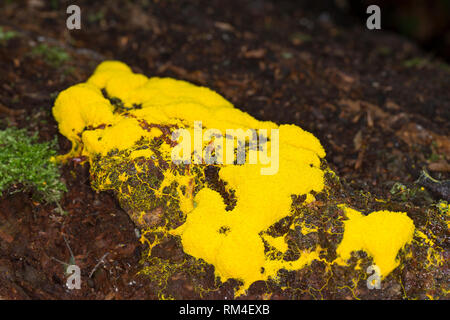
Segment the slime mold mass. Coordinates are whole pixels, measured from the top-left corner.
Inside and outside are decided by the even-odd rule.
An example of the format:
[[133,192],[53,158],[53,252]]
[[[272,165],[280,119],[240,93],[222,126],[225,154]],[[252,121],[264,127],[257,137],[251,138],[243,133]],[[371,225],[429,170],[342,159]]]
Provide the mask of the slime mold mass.
[[[53,108],[53,114],[58,124],[60,132],[72,142],[72,150],[61,159],[83,156],[89,161],[92,187],[97,191],[113,191],[133,221],[142,231],[141,242],[149,244],[149,258],[154,247],[174,237],[188,258],[214,266],[215,276],[222,282],[235,278],[240,284],[237,295],[245,292],[251,284],[259,280],[277,281],[281,270],[300,270],[318,262],[325,266],[324,274],[331,274],[340,268],[360,269],[364,266],[374,264],[378,266],[383,280],[400,264],[400,252],[407,250],[413,239],[415,228],[413,221],[404,213],[382,210],[365,215],[329,197],[338,178],[324,164],[325,151],[316,137],[296,126],[259,121],[236,108],[221,96],[209,89],[171,78],[150,78],[132,72],[128,65],[115,61],[107,61],[100,64],[86,83],[75,85],[60,93]],[[183,128],[195,135],[194,121],[202,121],[202,138],[206,130],[251,129],[267,133],[267,143],[254,150],[259,158],[263,157],[263,151],[272,150],[272,129],[278,129],[279,171],[272,175],[262,175],[260,170],[268,165],[258,164],[175,164],[171,158],[173,149],[178,143],[171,138],[173,130]],[[207,135],[200,141],[191,141],[191,150],[199,146],[204,151],[215,139]],[[329,203],[329,207],[320,207],[316,197],[324,197]],[[169,273],[175,268],[160,266],[160,274]],[[245,144],[247,161],[251,150],[249,144]],[[365,252],[355,258],[355,252]],[[424,242],[429,240],[424,233]]]

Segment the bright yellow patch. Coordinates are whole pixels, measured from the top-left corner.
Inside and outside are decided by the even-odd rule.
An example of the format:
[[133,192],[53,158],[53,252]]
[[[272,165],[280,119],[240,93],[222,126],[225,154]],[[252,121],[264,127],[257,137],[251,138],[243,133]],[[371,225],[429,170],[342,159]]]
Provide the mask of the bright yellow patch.
[[374,263],[380,268],[381,276],[384,277],[397,267],[399,263],[396,259],[399,250],[412,241],[414,232],[414,225],[412,220],[403,212],[397,212],[381,211],[373,212],[367,216],[362,215],[357,211],[349,208],[345,208],[346,215],[349,219],[344,222],[345,228],[343,239],[337,249],[337,253],[340,257],[337,262],[345,262],[353,251],[363,250],[373,257]]
[[[220,194],[208,188],[201,189],[193,200],[188,191],[180,201],[181,210],[186,214],[186,222],[171,233],[180,237],[185,252],[215,266],[216,274],[223,280],[234,278],[243,281],[243,291],[254,281],[275,277],[281,268],[293,270],[302,268],[318,258],[323,249],[318,246],[314,250],[301,252],[299,260],[291,262],[270,259],[265,253],[263,238],[273,247],[282,252],[288,250],[284,237],[274,238],[259,235],[269,227],[281,219],[291,214],[291,195],[306,195],[306,204],[315,201],[311,191],[320,192],[324,189],[324,171],[320,169],[320,159],[325,156],[325,151],[316,137],[294,125],[277,125],[272,122],[259,121],[236,108],[221,96],[207,88],[196,86],[186,82],[167,78],[150,78],[134,73],[125,64],[115,61],[108,61],[99,65],[87,83],[76,85],[60,93],[52,111],[62,134],[72,141],[73,147],[69,156],[84,154],[91,160],[98,155],[105,157],[111,150],[131,150],[128,161],[141,157],[149,158],[154,156],[150,149],[132,149],[142,137],[150,140],[163,134],[157,127],[144,128],[143,124],[170,126],[174,125],[188,129],[193,137],[193,121],[203,121],[203,131],[209,128],[220,129],[224,134],[226,129],[279,129],[279,171],[273,175],[261,175],[261,164],[220,165],[219,177],[227,183],[226,188],[235,191],[237,202],[232,211],[226,211],[224,202]],[[392,271],[396,265],[395,258],[398,252],[411,238],[414,226],[409,218],[403,213],[376,212],[366,217],[355,211],[348,210],[344,238],[338,250],[344,262],[354,250],[365,250],[372,256],[385,275]],[[164,181],[155,194],[161,196],[163,188],[176,180],[178,194],[182,194],[182,189],[192,190],[192,176],[175,175],[168,170],[164,174]],[[108,98],[117,98],[122,101],[124,110],[118,112],[100,90],[105,90]],[[163,160],[170,161],[171,147],[165,141],[160,149]],[[108,172],[99,172],[106,184],[111,183]],[[316,231],[305,226],[301,229],[304,235]],[[136,173],[141,171],[139,165],[135,163]],[[120,176],[122,182],[128,177]],[[270,140],[266,146],[270,151]],[[209,142],[203,140],[203,147]]]

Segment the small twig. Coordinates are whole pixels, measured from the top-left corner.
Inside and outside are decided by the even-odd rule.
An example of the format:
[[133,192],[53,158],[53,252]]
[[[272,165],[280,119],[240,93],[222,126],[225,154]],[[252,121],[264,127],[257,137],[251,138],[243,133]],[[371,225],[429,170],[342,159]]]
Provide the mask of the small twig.
[[69,244],[68,241],[64,235],[62,235],[67,247],[68,247],[71,257],[74,263],[75,263],[75,258],[72,250],[71,249]]
[[108,252],[104,254],[100,260],[94,267],[90,273],[89,276],[90,279],[94,273],[97,269],[101,263],[104,263],[104,260],[109,253]]
[[66,266],[67,266],[71,265],[67,263],[56,258],[52,257],[50,258]]
[[429,191],[437,198],[445,200],[450,202],[450,180],[445,180],[439,181],[430,176],[428,172],[423,168],[422,171],[416,183],[425,188]]

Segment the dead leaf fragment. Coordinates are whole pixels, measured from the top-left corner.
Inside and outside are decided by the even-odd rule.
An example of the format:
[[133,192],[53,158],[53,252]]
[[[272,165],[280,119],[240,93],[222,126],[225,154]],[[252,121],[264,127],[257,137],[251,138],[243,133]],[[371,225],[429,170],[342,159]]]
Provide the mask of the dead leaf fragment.
[[263,57],[266,53],[266,49],[262,48],[261,48],[259,49],[258,49],[246,51],[243,54],[244,57],[250,59],[259,59]]
[[395,110],[399,110],[401,109],[399,105],[396,103],[390,100],[388,100],[385,105],[387,109],[397,111]]
[[438,162],[429,163],[428,168],[430,171],[441,172],[450,172],[450,164],[446,161],[440,161]]
[[353,140],[355,150],[358,151],[361,149],[363,140],[362,136],[362,132],[360,129],[355,136]]
[[422,145],[430,145],[433,143],[435,143],[437,151],[441,154],[445,155],[448,158],[450,158],[450,141],[449,137],[437,134],[433,132],[426,129],[420,125],[416,123],[411,122],[406,124],[399,130],[396,133],[397,136],[410,146],[417,144]]
[[232,32],[236,29],[230,24],[225,22],[216,21],[215,23],[214,21],[214,26],[219,29],[223,31]]

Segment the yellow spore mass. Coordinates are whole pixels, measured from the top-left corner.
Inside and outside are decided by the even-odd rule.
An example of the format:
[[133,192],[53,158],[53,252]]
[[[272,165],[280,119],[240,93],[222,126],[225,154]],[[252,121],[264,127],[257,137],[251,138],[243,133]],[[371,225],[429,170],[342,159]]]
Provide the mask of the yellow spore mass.
[[337,248],[337,253],[340,257],[339,260],[344,261],[350,258],[351,252],[362,250],[366,252],[372,256],[375,264],[380,268],[381,276],[384,277],[397,267],[399,263],[396,259],[398,252],[405,244],[409,243],[413,240],[414,230],[414,225],[412,221],[405,213],[401,212],[377,211],[365,216],[355,210],[349,208],[345,208],[345,213],[349,219],[344,222],[345,228],[344,236],[342,241]]
[[[149,78],[135,73],[125,64],[115,61],[107,61],[100,64],[86,83],[75,85],[60,93],[53,108],[53,114],[58,123],[60,132],[74,143],[71,152],[66,157],[84,155],[93,164],[94,159],[119,159],[133,164],[131,169],[137,177],[137,183],[125,184],[132,177],[127,173],[116,174],[98,166],[96,173],[96,190],[114,189],[125,202],[138,195],[139,188],[146,186],[157,199],[167,196],[167,203],[176,203],[185,216],[185,222],[168,232],[174,236],[180,236],[184,252],[215,266],[216,275],[223,281],[232,278],[240,280],[243,284],[241,291],[247,289],[254,281],[275,278],[280,269],[295,270],[300,269],[317,259],[324,250],[320,247],[302,250],[297,260],[289,261],[268,257],[264,242],[282,253],[289,249],[284,237],[273,237],[261,234],[279,220],[291,215],[292,195],[305,195],[305,203],[314,202],[314,195],[323,191],[325,186],[324,171],[320,167],[325,151],[316,137],[294,125],[277,125],[272,122],[259,121],[236,108],[224,98],[208,88],[196,86],[187,82],[168,78]],[[149,162],[139,162],[138,159],[152,159],[155,166],[171,162],[171,152],[173,145],[164,136],[164,128],[185,128],[193,132],[193,121],[202,121],[204,131],[210,128],[221,130],[224,134],[227,129],[279,129],[279,169],[274,175],[261,175],[262,164],[217,164],[219,178],[225,182],[226,191],[235,193],[236,203],[232,210],[227,210],[223,196],[217,191],[205,186],[194,193],[194,175],[190,169],[183,174],[178,174],[172,165],[160,170],[164,176],[161,184],[144,181],[141,176]],[[348,210],[344,236],[338,250],[339,258],[335,261],[344,264],[352,251],[365,250],[387,276],[397,265],[395,258],[400,249],[411,240],[415,225],[404,213],[381,211],[364,216],[358,212]],[[144,223],[145,210],[132,209],[137,212],[137,221]],[[153,220],[157,221],[159,209],[150,205]],[[306,235],[317,230],[304,227],[301,234]],[[159,141],[158,150],[146,147],[155,141]],[[140,205],[147,205],[145,196],[139,197]],[[166,195],[172,185],[174,194]],[[269,130],[267,148],[271,145]],[[202,148],[210,142],[202,141]]]

